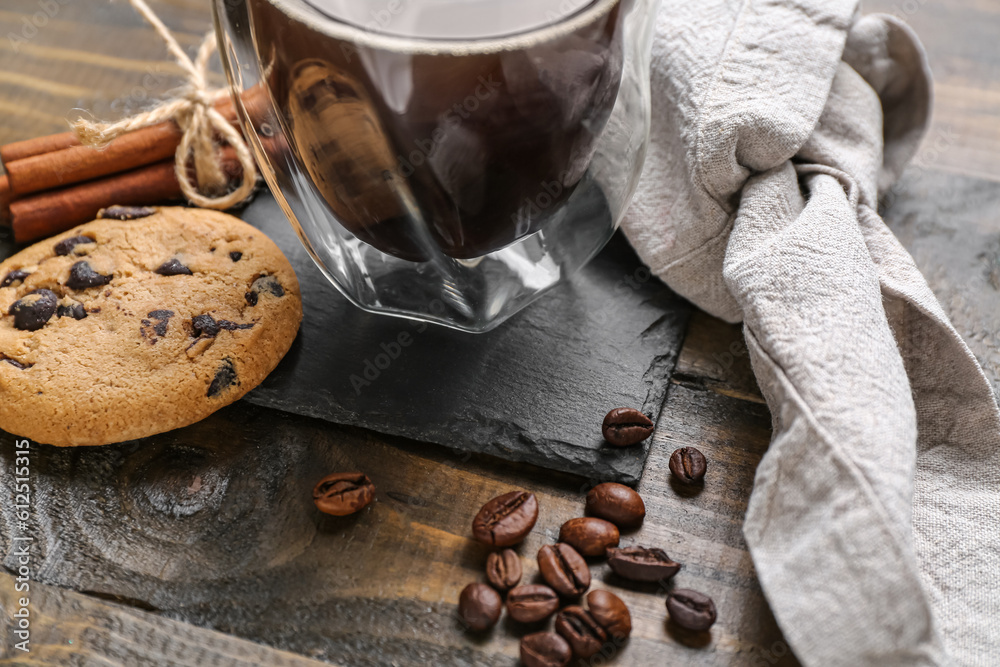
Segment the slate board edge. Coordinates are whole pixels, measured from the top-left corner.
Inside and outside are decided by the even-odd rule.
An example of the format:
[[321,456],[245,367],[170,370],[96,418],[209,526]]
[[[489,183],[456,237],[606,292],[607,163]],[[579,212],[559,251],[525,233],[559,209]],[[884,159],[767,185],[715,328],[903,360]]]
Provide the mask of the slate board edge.
[[[411,428],[384,420],[385,427],[374,426],[377,416],[370,413],[364,416],[340,409],[324,410],[277,398],[273,393],[258,399],[252,390],[243,400],[255,405],[321,420],[330,423],[366,428],[382,434],[401,437],[446,448],[461,458],[472,452],[576,475],[591,484],[610,481],[631,485],[637,484],[645,468],[652,438],[634,447],[618,449],[605,445],[597,449],[550,438],[532,439],[530,447],[520,450],[509,449],[493,438],[485,448],[481,443],[500,426],[509,427],[510,422],[499,423],[494,420],[469,421],[451,425],[451,429],[428,429],[425,424]],[[680,339],[667,347],[668,353],[655,356],[643,375],[642,381],[647,385],[647,394],[641,409],[658,423],[663,411],[682,342]],[[691,307],[665,314],[647,329],[646,335],[659,334],[660,339],[669,340],[668,332],[673,331],[683,340],[691,311]],[[595,438],[600,439],[599,431],[602,415],[596,415],[594,424]],[[598,478],[593,477],[595,468],[604,468],[608,473]],[[456,433],[463,432],[479,436],[456,440]],[[560,455],[560,450],[573,452],[574,456]]]

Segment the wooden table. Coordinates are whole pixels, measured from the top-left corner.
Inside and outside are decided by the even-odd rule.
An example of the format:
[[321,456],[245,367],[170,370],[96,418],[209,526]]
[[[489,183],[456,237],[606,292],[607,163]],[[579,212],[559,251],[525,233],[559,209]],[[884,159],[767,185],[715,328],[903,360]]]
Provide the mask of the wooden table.
[[[459,590],[481,577],[485,550],[470,539],[470,519],[484,500],[512,488],[529,488],[540,497],[541,519],[521,550],[531,579],[536,549],[555,538],[562,521],[581,514],[586,480],[482,457],[461,456],[437,447],[237,404],[198,424],[133,445],[67,450],[35,446],[31,461],[34,497],[31,664],[214,665],[513,665],[523,630],[506,621],[485,637],[464,634],[454,611]],[[595,585],[618,592],[632,608],[635,632],[625,648],[598,664],[795,665],[755,578],[740,528],[757,463],[769,444],[770,417],[752,378],[740,329],[701,314],[692,320],[639,489],[649,508],[645,525],[626,541],[661,546],[685,566],[676,581],[714,596],[720,619],[705,641],[677,635],[665,624],[664,593],[657,585],[629,586],[595,564]],[[866,7],[904,15],[925,40],[937,78],[934,126],[886,217],[918,262],[995,385],[1000,386],[1000,51],[1000,5],[974,0],[877,1]],[[90,0],[5,0],[0,15],[0,143],[61,131],[75,107],[109,119],[140,109],[179,81],[158,40],[125,3]],[[378,502],[357,517],[322,517],[311,507],[311,486],[327,470],[364,469],[379,487]],[[671,485],[666,464],[670,451],[681,445],[697,445],[712,461],[705,489],[693,495]],[[171,0],[153,5],[189,50],[211,25],[204,0]],[[10,535],[0,535],[7,572],[0,574],[0,603],[8,624],[17,599]],[[30,664],[13,648],[8,626],[0,646],[0,664]],[[13,458],[14,437],[3,434],[0,455]]]

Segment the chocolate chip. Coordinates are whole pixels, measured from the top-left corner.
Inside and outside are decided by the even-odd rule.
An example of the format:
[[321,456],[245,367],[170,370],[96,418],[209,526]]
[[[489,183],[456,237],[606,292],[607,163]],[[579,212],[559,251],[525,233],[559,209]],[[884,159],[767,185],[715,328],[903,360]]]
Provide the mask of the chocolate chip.
[[34,331],[43,327],[56,311],[58,299],[52,291],[45,289],[38,289],[28,294],[12,304],[7,314],[14,315],[14,327],[20,330]]
[[208,397],[215,397],[229,387],[239,384],[238,377],[234,366],[232,360],[227,358],[223,360],[214,377],[209,387],[207,394]]
[[93,239],[85,236],[75,236],[63,240],[57,243],[54,247],[55,254],[59,256],[64,256],[72,254],[76,254],[75,250],[78,245],[85,244],[94,244],[97,242]]
[[151,344],[155,344],[159,338],[166,335],[168,327],[169,319],[175,315],[174,311],[163,309],[151,311],[147,314],[147,319],[142,319],[140,323],[140,335],[144,338],[149,339]]
[[75,303],[71,305],[58,305],[56,313],[57,317],[71,317],[76,320],[82,320],[88,316],[82,304],[79,303]]
[[25,364],[15,359],[8,357],[4,355],[0,354],[0,359],[1,359],[11,365],[20,370],[25,370],[32,367],[35,364]]
[[220,328],[212,316],[208,314],[202,314],[192,318],[192,328],[196,336],[202,336],[215,337],[218,333]]
[[254,294],[252,303],[250,296],[245,297],[250,305],[256,305],[258,295],[264,293],[268,293],[276,297],[282,297],[285,293],[284,289],[277,279],[272,276],[264,276],[257,278],[252,284],[250,294]]
[[202,336],[213,337],[217,336],[220,330],[226,330],[231,331],[249,329],[253,327],[254,323],[241,324],[225,320],[215,320],[210,314],[204,314],[192,318],[192,326],[195,336]]
[[155,310],[150,312],[149,312],[147,316],[157,320],[157,322],[153,327],[154,332],[161,337],[166,335],[169,319],[174,316],[174,312],[170,310]]
[[192,275],[192,271],[188,267],[184,265],[176,258],[172,258],[159,266],[154,272],[160,275],[166,276],[185,275]]
[[231,331],[251,329],[254,325],[254,323],[250,323],[240,324],[225,320],[218,320],[218,326],[222,329]]
[[110,206],[100,210],[97,215],[97,219],[106,219],[129,220],[137,219],[149,216],[156,212],[155,208],[148,207],[126,206]]
[[103,275],[96,272],[87,261],[81,261],[74,263],[70,270],[69,278],[65,284],[72,289],[84,289],[104,285],[112,281],[113,275]]
[[245,293],[245,299],[249,306],[256,306],[258,302],[258,293],[251,291]]
[[0,284],[0,287],[6,287],[11,286],[16,282],[21,282],[31,274],[21,269],[15,269],[7,274]]
[[242,252],[238,251],[233,251],[229,253],[229,255],[230,259],[234,262],[238,262],[242,257]]

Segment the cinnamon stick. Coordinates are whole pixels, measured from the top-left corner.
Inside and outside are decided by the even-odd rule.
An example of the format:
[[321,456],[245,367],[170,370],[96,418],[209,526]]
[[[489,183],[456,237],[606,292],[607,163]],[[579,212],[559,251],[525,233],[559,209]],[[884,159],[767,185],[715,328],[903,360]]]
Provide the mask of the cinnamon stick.
[[6,164],[11,190],[19,196],[81,182],[161,161],[173,156],[182,137],[182,133],[173,121],[162,123],[124,134],[111,142],[105,149],[99,150],[85,146],[75,146],[14,161]]
[[[182,137],[182,133],[173,121],[167,121],[124,134],[109,143],[106,148],[98,150],[85,146],[77,145],[5,162],[10,188],[15,197],[89,180],[158,162],[174,155]],[[235,111],[229,98],[225,98],[216,102],[215,107],[232,123],[235,119]],[[34,148],[46,143],[43,138]]]
[[9,181],[6,175],[0,176],[0,224],[9,225],[9,205],[11,201],[12,195],[10,190]]
[[0,146],[0,159],[6,165],[18,160],[75,146],[79,146],[80,142],[73,131],[58,134],[34,138]]
[[[53,235],[94,219],[100,209],[112,205],[140,205],[153,204],[181,198],[182,192],[175,173],[175,165],[172,159],[84,183],[21,198],[10,204],[10,213],[15,241],[19,243],[31,241]],[[222,169],[232,181],[241,178],[242,170],[234,149],[227,146],[220,149]]]

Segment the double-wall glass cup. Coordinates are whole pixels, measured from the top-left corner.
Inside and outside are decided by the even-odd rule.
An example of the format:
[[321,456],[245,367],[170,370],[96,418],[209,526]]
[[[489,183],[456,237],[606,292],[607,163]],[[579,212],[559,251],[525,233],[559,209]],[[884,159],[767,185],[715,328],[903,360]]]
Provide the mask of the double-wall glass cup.
[[215,0],[214,9],[221,53],[245,133],[269,187],[322,272],[352,302],[365,310],[434,322],[465,331],[486,332],[570,276],[600,250],[617,228],[639,178],[649,131],[649,46],[657,0]]

